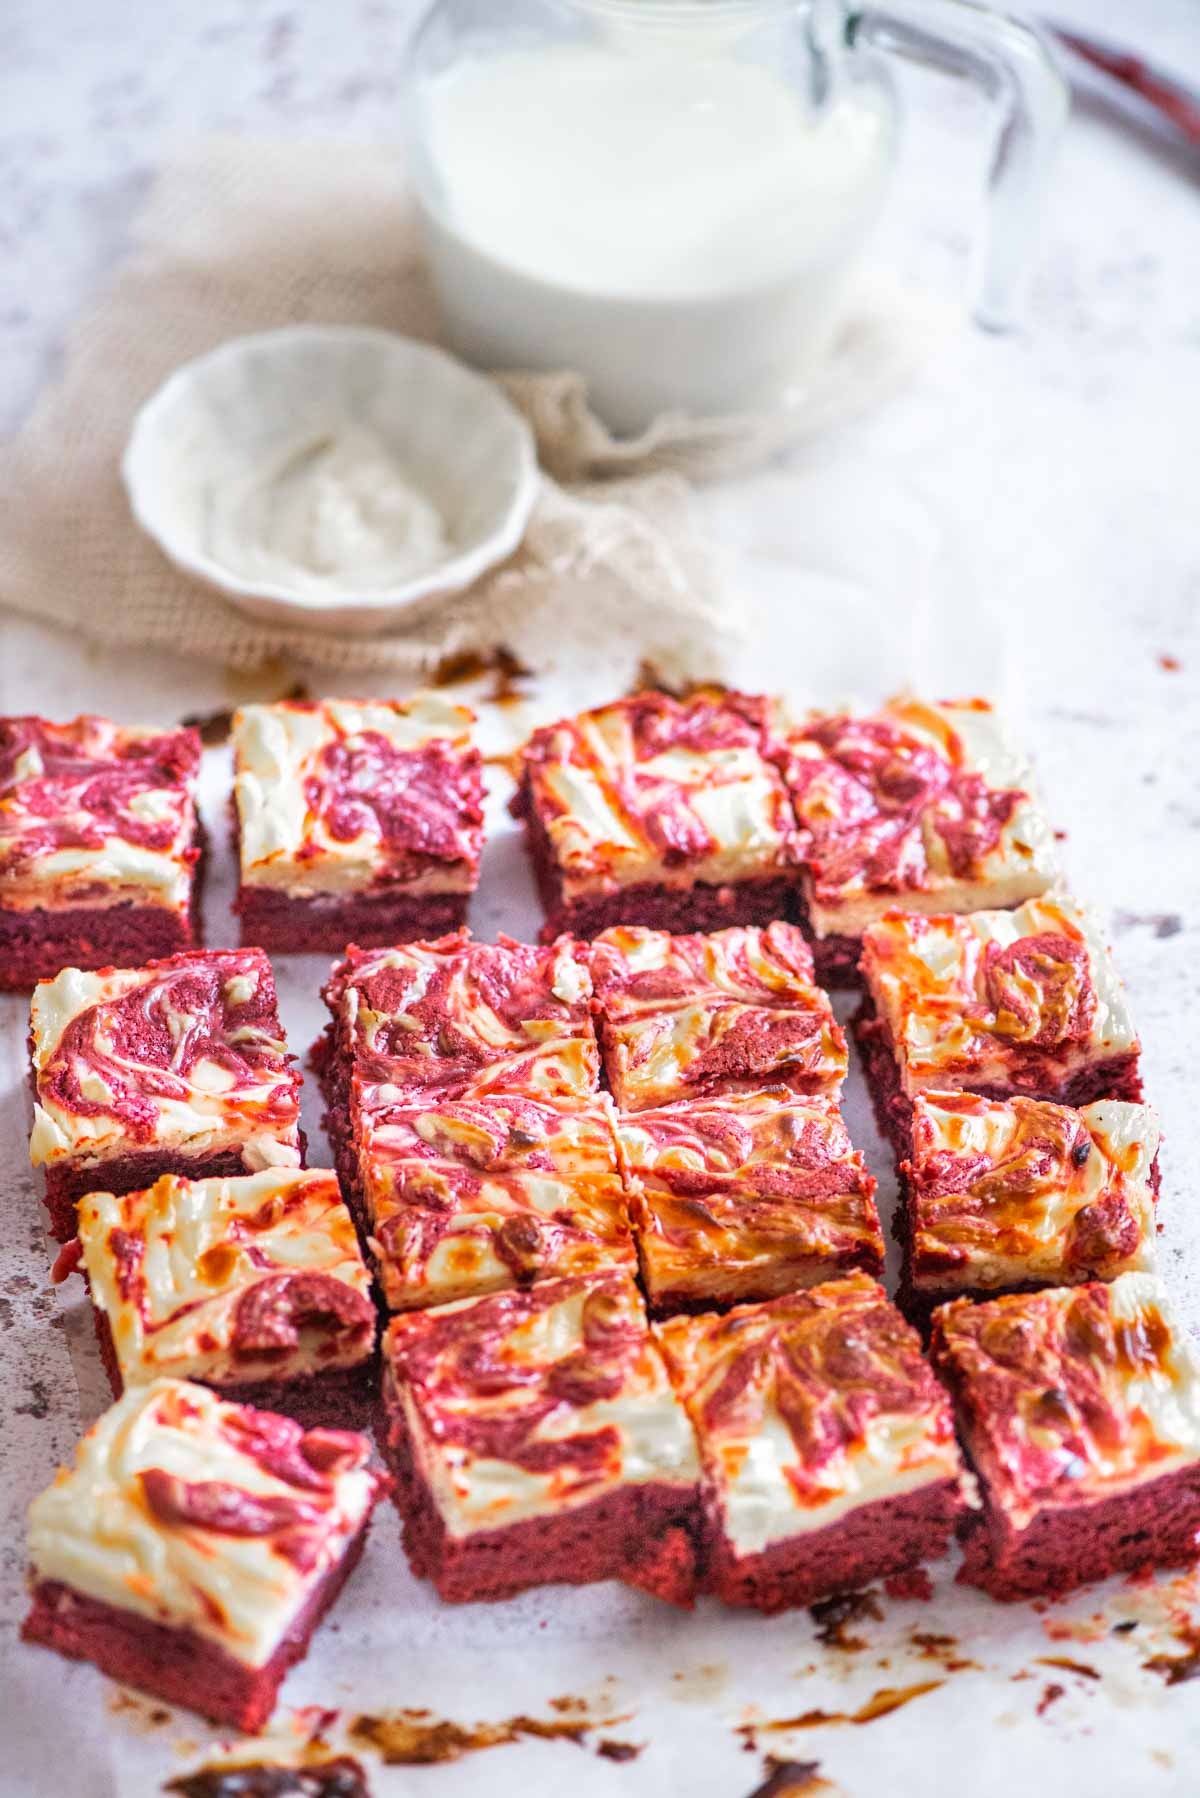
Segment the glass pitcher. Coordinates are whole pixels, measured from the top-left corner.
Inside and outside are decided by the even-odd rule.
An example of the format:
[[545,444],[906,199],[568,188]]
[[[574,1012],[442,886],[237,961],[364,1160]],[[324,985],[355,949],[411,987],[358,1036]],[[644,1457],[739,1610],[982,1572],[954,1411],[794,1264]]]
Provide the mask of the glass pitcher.
[[884,51],[895,51],[980,82],[1003,113],[990,179],[991,227],[976,262],[975,313],[990,328],[1008,325],[1016,307],[1049,158],[1066,113],[1066,90],[1037,34],[1017,21],[968,0],[887,0],[861,9],[832,0],[507,0],[438,0],[407,47],[405,94],[411,168],[449,341],[466,358],[486,368],[575,369],[586,377],[593,406],[615,432],[636,433],[661,414],[711,416],[787,405],[831,338],[854,270],[884,201],[898,119]]

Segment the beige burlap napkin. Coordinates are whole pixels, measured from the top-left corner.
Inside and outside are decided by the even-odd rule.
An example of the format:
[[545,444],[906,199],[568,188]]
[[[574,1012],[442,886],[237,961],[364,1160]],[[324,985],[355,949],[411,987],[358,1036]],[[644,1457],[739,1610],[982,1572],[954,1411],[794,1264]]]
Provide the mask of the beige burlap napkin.
[[134,411],[174,367],[230,336],[299,321],[361,323],[434,339],[438,323],[399,153],[388,145],[219,138],[199,140],[161,172],[135,225],[129,256],[67,343],[62,370],[14,442],[0,450],[0,604],[56,622],[104,644],[156,644],[243,669],[281,655],[331,669],[422,673],[447,654],[506,643],[537,663],[550,641],[569,641],[579,653],[618,635],[681,676],[713,671],[724,634],[746,615],[743,601],[723,592],[688,479],[742,470],[799,438],[861,410],[904,380],[929,352],[942,320],[922,303],[893,288],[866,290],[801,406],[785,415],[697,421],[664,417],[636,441],[615,441],[588,408],[584,384],[574,375],[504,375],[506,390],[535,427],[545,479],[525,540],[514,558],[467,592],[416,616],[400,634],[361,638],[260,624],[177,571],[133,525],[117,469]]

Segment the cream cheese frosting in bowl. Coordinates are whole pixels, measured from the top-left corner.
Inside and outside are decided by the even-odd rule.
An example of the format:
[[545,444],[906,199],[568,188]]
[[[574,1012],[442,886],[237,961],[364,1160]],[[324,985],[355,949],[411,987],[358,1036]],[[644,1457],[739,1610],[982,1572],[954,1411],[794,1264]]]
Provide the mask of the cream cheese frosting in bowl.
[[121,470],[135,519],[175,564],[223,593],[239,609],[261,619],[364,634],[387,627],[421,605],[465,587],[516,550],[537,492],[536,458],[530,430],[496,387],[433,346],[375,329],[306,325],[231,340],[175,372],[138,412]]

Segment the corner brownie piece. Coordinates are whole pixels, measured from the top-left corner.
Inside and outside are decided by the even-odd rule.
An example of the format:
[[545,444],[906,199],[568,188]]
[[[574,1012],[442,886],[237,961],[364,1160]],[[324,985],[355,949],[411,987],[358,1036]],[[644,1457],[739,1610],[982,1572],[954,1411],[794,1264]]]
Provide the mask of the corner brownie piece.
[[776,921],[765,927],[739,926],[711,934],[675,935],[634,925],[616,926],[594,939],[588,957],[595,991],[598,1030],[608,1084],[622,1110],[631,1111],[684,1099],[784,1085],[797,1093],[838,1096],[847,1071],[846,1043],[826,995],[814,982],[811,954],[798,928]]
[[814,714],[785,736],[785,773],[801,829],[803,911],[820,978],[833,985],[854,986],[862,931],[888,911],[956,913],[1013,906],[1049,891],[1058,876],[1053,833],[1031,793],[1030,765],[1007,745],[991,707],[979,699],[934,704],[899,697],[871,715]]
[[353,1140],[365,1115],[430,1094],[443,1098],[474,1098],[490,1092],[522,1092],[537,1097],[595,1093],[599,1084],[599,1053],[590,1014],[591,981],[577,946],[565,938],[543,948],[502,938],[496,944],[474,941],[466,930],[432,941],[370,952],[352,946],[322,991],[333,1021],[313,1051],[327,1105],[326,1122],[346,1193],[354,1203],[358,1185],[358,1162]]
[[75,1201],[91,1190],[131,1192],[169,1171],[199,1178],[301,1165],[303,1145],[299,1124],[299,1077],[287,1053],[270,962],[260,950],[190,952],[133,969],[67,970],[35,988],[31,1010],[30,1047],[35,1100],[31,1161],[45,1170],[45,1192],[53,1233],[62,1242],[75,1234]]
[[933,1357],[953,1390],[963,1443],[980,1479],[985,1505],[964,1533],[964,1561],[958,1577],[1003,1600],[1060,1593],[1115,1573],[1191,1563],[1200,1551],[1200,1366],[1180,1330],[1160,1282],[1146,1274],[1126,1273],[1114,1281],[998,1298],[979,1305],[958,1299],[934,1313]]
[[620,1118],[617,1131],[629,1184],[644,1287],[652,1314],[733,1304],[737,1300],[764,1299],[819,1282],[849,1267],[882,1273],[885,1246],[873,1195],[877,1184],[851,1143],[836,1106],[824,1099],[801,1100],[777,1088],[763,1093],[684,1102]]
[[365,1116],[358,1145],[359,1172],[367,1229],[386,1305],[404,1311],[529,1284],[551,1276],[596,1273],[613,1266],[637,1273],[608,1097],[534,1098],[520,1094],[493,1094],[471,1099],[444,1101],[438,1096]]
[[384,1340],[384,1454],[394,1470],[406,1548],[415,1574],[431,1579],[443,1600],[502,1599],[527,1588],[554,1582],[580,1584],[615,1578],[677,1603],[690,1603],[695,1587],[698,1464],[692,1429],[672,1389],[632,1278],[614,1271],[594,1279],[568,1278],[394,1318]]
[[967,1500],[948,1398],[922,1355],[919,1338],[872,1278],[858,1273],[756,1306],[741,1306],[725,1315],[678,1317],[655,1327],[673,1380],[697,1431],[704,1474],[707,1587],[727,1603],[772,1612],[854,1589],[944,1553]]
[[167,1375],[202,1382],[232,1399],[292,1415],[305,1424],[367,1424],[376,1319],[369,1275],[334,1173],[271,1168],[255,1175],[199,1180],[164,1174],[151,1188],[122,1195],[93,1191],[78,1202],[78,1250],[93,1302],[98,1340],[114,1392]]
[[201,838],[194,799],[202,745],[195,730],[124,727],[91,715],[56,725],[33,715],[0,719],[0,990],[25,991],[68,966],[92,969],[165,955],[191,946],[199,937],[198,884]]
[[473,711],[432,692],[404,701],[288,701],[244,707],[235,714],[233,731],[240,884],[237,900],[243,942],[282,952],[342,951],[350,940],[369,947],[436,935],[462,923],[478,877],[483,835],[481,756],[472,741]]
[[242,1730],[257,1731],[269,1718],[286,1671],[304,1656],[312,1631],[341,1588],[362,1551],[371,1511],[386,1482],[367,1465],[372,1447],[366,1437],[341,1430],[303,1430],[291,1419],[222,1401],[202,1386],[166,1379],[130,1388],[82,1439],[73,1469],[64,1469],[31,1506],[29,1522],[32,1604],[22,1637],[92,1663],[112,1678]]
[[861,969],[868,996],[853,1022],[880,1127],[902,1158],[908,1153],[911,1098],[921,1090],[965,1089],[1000,1099],[1023,1094],[1078,1107],[1100,1098],[1140,1100],[1139,1045],[1123,989],[1095,919],[1067,897],[1032,900],[1014,910],[938,916],[890,913],[864,932]]
[[1148,1271],[1153,1264],[1160,1131],[1154,1113],[1145,1105],[1100,1100],[1079,1110],[1024,1097],[1001,1101],[953,1091],[915,1094],[912,1104],[912,1152],[902,1167],[907,1189],[906,1250],[901,1302],[911,1315],[925,1316],[933,1304],[959,1296],[983,1296],[1003,1290],[1111,1279],[1127,1271]]
[[786,915],[794,877],[795,817],[773,755],[768,700],[725,690],[701,690],[682,702],[659,692],[644,692],[538,730],[522,751],[522,772],[512,810],[523,820],[546,919],[545,937],[567,930],[586,937],[619,923],[635,923],[676,931],[703,930],[739,923],[764,923]]

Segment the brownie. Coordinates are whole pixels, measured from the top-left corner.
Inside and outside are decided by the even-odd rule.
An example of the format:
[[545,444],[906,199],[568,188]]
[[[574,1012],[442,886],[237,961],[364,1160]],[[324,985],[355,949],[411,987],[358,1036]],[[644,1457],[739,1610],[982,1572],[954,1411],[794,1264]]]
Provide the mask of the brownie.
[[619,923],[633,923],[676,932],[712,930],[729,925],[763,923],[788,916],[794,883],[795,817],[774,756],[769,702],[761,697],[714,689],[698,691],[681,701],[659,692],[643,692],[535,731],[522,752],[520,780],[512,810],[522,818],[550,938],[565,930],[587,938]]
[[59,725],[34,716],[0,718],[0,990],[25,991],[68,966],[87,969],[142,962],[186,949],[199,941],[199,869],[203,841],[194,798],[202,746],[195,730],[126,727],[86,714]]
[[355,1144],[366,1230],[386,1304],[397,1311],[428,1306],[570,1274],[591,1274],[616,1266],[635,1274],[637,1265],[618,1160],[610,1102],[606,1096],[541,1098],[511,1092],[450,1101],[435,1096],[361,1117]]
[[672,1389],[633,1280],[614,1271],[592,1279],[568,1278],[396,1317],[385,1336],[382,1447],[392,1470],[412,1569],[449,1601],[499,1599],[539,1585],[619,1579],[676,1603],[690,1603],[696,1587],[697,1461],[692,1428]]
[[1112,1281],[1000,1297],[980,1304],[958,1299],[933,1314],[934,1361],[952,1389],[963,1443],[979,1478],[985,1505],[964,1526],[961,1579],[1002,1600],[1058,1594],[1115,1573],[1189,1564],[1196,1559],[1200,1537],[1200,1365],[1179,1327],[1160,1281],[1144,1273],[1127,1273]]
[[634,925],[616,926],[594,939],[588,957],[596,998],[597,1022],[607,1082],[618,1104],[627,1111],[693,1098],[785,1085],[798,1093],[838,1096],[847,1070],[846,1043],[824,991],[815,984],[811,954],[797,926],[777,921],[765,927],[737,926],[710,934],[674,935]]
[[80,1200],[77,1215],[79,1253],[95,1311],[97,1334],[114,1392],[166,1375],[201,1382],[229,1398],[296,1417],[303,1424],[368,1426],[376,1326],[371,1280],[334,1173],[275,1168],[233,1178],[192,1180],[166,1174],[148,1189],[120,1195],[93,1191]]
[[129,1389],[81,1441],[73,1468],[63,1471],[29,1508],[32,1605],[21,1634],[70,1658],[90,1660],[109,1677],[243,1731],[257,1731],[269,1719],[283,1676],[305,1653],[314,1627],[336,1597],[361,1552],[370,1515],[385,1483],[368,1465],[371,1444],[363,1435],[333,1430],[304,1431],[292,1419],[221,1401],[205,1387],[164,1378]]
[[288,701],[242,707],[234,717],[235,801],[240,882],[236,904],[243,942],[279,952],[343,951],[349,942],[375,947],[441,934],[462,924],[478,877],[483,834],[481,757],[472,740],[474,713],[434,692],[403,701],[365,700]]
[[352,945],[322,991],[332,1022],[312,1055],[327,1104],[326,1124],[348,1199],[361,1206],[355,1137],[360,1137],[364,1117],[428,1094],[444,1099],[473,1098],[494,1091],[549,1097],[594,1094],[599,1084],[599,1054],[590,1013],[591,982],[577,945],[566,937],[544,948],[502,938],[496,944],[475,941],[466,930],[436,940],[369,952]]
[[819,1282],[852,1267],[881,1273],[885,1246],[873,1196],[876,1183],[852,1145],[836,1107],[827,1099],[801,1099],[781,1088],[755,1093],[689,1101],[623,1116],[617,1128],[627,1175],[644,1287],[654,1315],[768,1298]]
[[902,1167],[906,1189],[905,1262],[900,1299],[909,1315],[924,1322],[932,1305],[959,1296],[986,1297],[1001,1291],[1113,1278],[1126,1271],[1149,1271],[1153,1265],[1160,1132],[1154,1113],[1145,1105],[1113,1100],[1097,1101],[1079,1110],[1023,1096],[1003,1101],[951,1090],[919,1093],[912,1099],[912,1150]]
[[818,977],[832,986],[856,985],[862,931],[888,911],[955,913],[1010,907],[1047,892],[1058,876],[1053,833],[1032,793],[1030,765],[1007,744],[991,706],[979,699],[931,704],[904,696],[869,714],[814,713],[784,734],[784,772],[800,826],[802,918],[813,945]]
[[52,1229],[60,1241],[75,1234],[75,1201],[96,1188],[119,1194],[148,1186],[163,1172],[204,1178],[302,1165],[303,1141],[299,1125],[299,1076],[287,1051],[270,963],[260,950],[198,950],[131,969],[66,970],[35,988],[31,1011],[30,1046],[35,1103],[30,1148],[33,1165],[43,1168]]
[[758,1305],[742,1305],[724,1315],[679,1316],[655,1327],[674,1383],[693,1421],[700,1447],[706,1527],[706,1587],[725,1602],[770,1613],[860,1588],[873,1580],[902,1572],[945,1553],[966,1500],[949,1399],[922,1355],[919,1337],[871,1277],[854,1274]]
[[961,1089],[1000,1098],[1024,1095],[1078,1107],[1101,1098],[1140,1100],[1139,1044],[1124,992],[1096,919],[1065,895],[1031,900],[1011,911],[990,910],[963,915],[888,914],[864,932],[861,968],[867,996],[853,1023],[880,1127],[903,1160],[909,1149],[911,1099],[918,1091]]

